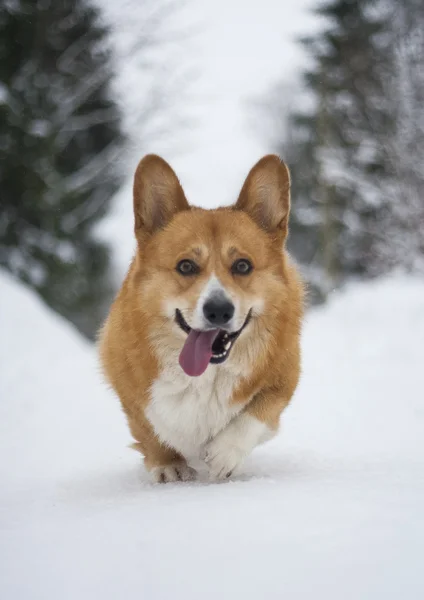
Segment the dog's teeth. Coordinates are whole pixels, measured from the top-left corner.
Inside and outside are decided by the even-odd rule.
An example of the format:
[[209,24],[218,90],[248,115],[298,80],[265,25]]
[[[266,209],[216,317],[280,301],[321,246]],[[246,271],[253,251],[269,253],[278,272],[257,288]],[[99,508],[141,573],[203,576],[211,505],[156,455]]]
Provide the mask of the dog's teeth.
[[227,350],[228,350],[231,345],[231,342],[228,342],[228,343],[224,345],[226,351]]
[[219,358],[226,357],[228,353],[228,349],[231,344],[232,343],[228,343],[225,347],[225,349],[221,353],[212,355],[216,358]]

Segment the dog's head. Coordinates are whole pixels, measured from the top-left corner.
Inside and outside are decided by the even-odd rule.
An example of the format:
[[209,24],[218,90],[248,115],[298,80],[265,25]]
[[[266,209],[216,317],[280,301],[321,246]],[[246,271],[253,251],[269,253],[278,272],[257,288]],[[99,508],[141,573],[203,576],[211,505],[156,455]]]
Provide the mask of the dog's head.
[[139,245],[135,263],[137,271],[142,308],[148,318],[151,333],[158,339],[172,338],[171,345],[180,349],[180,365],[188,375],[197,376],[203,373],[210,364],[224,363],[228,358],[239,337],[247,339],[249,335],[261,335],[261,325],[268,327],[267,320],[277,309],[285,295],[285,275],[284,246],[287,235],[290,204],[290,179],[287,167],[277,156],[266,156],[255,165],[248,175],[236,204],[230,207],[208,210],[193,207],[189,205],[176,175],[169,165],[158,156],[148,155],[140,163],[135,174],[134,195],[135,234]]

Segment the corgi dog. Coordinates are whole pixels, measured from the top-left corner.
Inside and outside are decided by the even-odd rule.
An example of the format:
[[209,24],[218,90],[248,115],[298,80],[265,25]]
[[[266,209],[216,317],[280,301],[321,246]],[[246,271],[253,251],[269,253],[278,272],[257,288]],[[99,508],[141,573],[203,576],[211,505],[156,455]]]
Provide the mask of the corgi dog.
[[208,210],[189,205],[177,176],[167,162],[155,155],[146,155],[138,165],[134,180],[134,218],[137,249],[129,270],[99,337],[99,351],[104,374],[121,401],[137,449],[144,455],[145,466],[155,482],[187,481],[197,477],[192,459],[201,459],[213,481],[228,478],[255,446],[273,437],[278,430],[280,415],[290,401],[298,382],[300,369],[300,335],[303,312],[303,288],[301,280],[285,249],[290,207],[290,176],[287,166],[275,155],[264,156],[250,171],[234,206]]

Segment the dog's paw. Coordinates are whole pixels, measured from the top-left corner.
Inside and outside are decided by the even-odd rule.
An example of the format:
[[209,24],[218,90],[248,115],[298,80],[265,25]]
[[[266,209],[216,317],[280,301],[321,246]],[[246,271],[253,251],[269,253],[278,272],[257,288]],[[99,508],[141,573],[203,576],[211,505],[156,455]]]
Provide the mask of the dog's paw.
[[177,463],[163,466],[153,467],[150,472],[153,481],[157,483],[164,483],[182,481],[191,481],[195,479],[197,474],[196,471],[185,463]]
[[237,466],[244,460],[246,453],[244,449],[234,443],[230,436],[226,435],[226,432],[223,432],[205,446],[202,457],[209,469],[209,477],[214,480],[219,479],[224,479],[229,478]]

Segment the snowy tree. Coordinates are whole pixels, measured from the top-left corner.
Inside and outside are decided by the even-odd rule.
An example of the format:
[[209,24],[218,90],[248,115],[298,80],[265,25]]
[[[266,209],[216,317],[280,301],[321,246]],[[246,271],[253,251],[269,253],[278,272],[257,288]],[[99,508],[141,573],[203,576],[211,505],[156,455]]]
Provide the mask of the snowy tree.
[[93,336],[102,317],[111,293],[108,250],[95,236],[95,227],[106,212],[120,182],[119,173],[115,167],[122,145],[120,114],[110,92],[111,70],[106,29],[99,22],[97,11],[84,0],[3,0],[0,8],[0,264],[35,289],[49,305],[72,321],[88,336]]
[[313,67],[306,75],[306,83],[315,96],[315,107],[310,123],[315,129],[316,135],[314,157],[317,162],[318,181],[321,222],[321,253],[324,269],[330,281],[336,283],[351,275],[363,275],[367,273],[373,234],[373,224],[380,221],[380,198],[365,193],[369,174],[379,172],[379,176],[383,176],[384,166],[379,155],[371,155],[374,144],[371,119],[377,129],[384,127],[384,119],[373,99],[381,95],[380,63],[376,48],[376,38],[384,31],[385,23],[378,11],[375,16],[368,14],[367,9],[373,5],[373,0],[333,0],[318,9],[319,14],[326,17],[328,25],[320,35],[303,41],[316,62]]
[[305,75],[306,87],[311,100],[307,110],[292,112],[277,148],[291,164],[293,177],[293,215],[291,235],[294,253],[304,265],[307,279],[323,293],[350,276],[375,276],[399,267],[406,269],[423,269],[424,206],[423,195],[423,175],[424,147],[423,125],[424,111],[422,58],[424,54],[424,4],[418,0],[409,0],[399,3],[394,0],[331,0],[318,8],[317,12],[327,20],[322,32],[302,41],[311,56],[312,65]]
[[375,142],[386,168],[386,178],[376,177],[370,186],[374,195],[381,194],[385,199],[381,221],[378,226],[372,248],[370,269],[373,274],[399,266],[409,270],[424,272],[424,75],[423,67],[424,47],[424,4],[419,0],[409,0],[401,3],[381,1],[381,10],[387,11],[388,35],[389,43],[385,49],[386,60],[381,75],[381,96],[375,99],[376,103],[384,108],[389,126],[382,128],[373,127]]
[[346,274],[377,275],[398,267],[409,270],[423,267],[423,121],[424,115],[422,58],[423,54],[424,6],[422,2],[411,0],[399,3],[394,0],[357,0],[353,2],[336,1],[321,9],[321,13],[331,17],[330,27],[325,36],[325,43],[317,53],[320,65],[318,71],[310,75],[310,81],[318,89],[324,113],[325,124],[317,150],[324,185],[335,190],[336,203],[330,216],[339,226],[339,241],[336,250],[341,272]]

